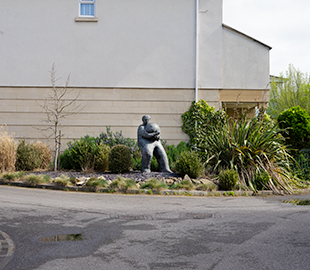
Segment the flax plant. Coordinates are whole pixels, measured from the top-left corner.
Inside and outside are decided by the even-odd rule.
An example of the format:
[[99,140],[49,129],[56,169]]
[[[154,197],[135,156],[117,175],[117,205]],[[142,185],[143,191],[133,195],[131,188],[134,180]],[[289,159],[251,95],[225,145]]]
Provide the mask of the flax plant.
[[267,173],[270,180],[266,183],[266,187],[272,190],[276,193],[283,191],[291,194],[293,186],[298,183],[296,179],[292,178],[290,164],[293,159],[288,153],[284,144],[284,140],[276,123],[270,120],[266,116],[261,120],[256,117],[249,119],[234,120],[229,119],[224,127],[220,130],[215,131],[212,135],[207,138],[203,148],[209,158],[206,162],[213,166],[214,170],[225,169],[234,169],[238,171],[241,184],[246,186],[255,191],[256,187],[255,180],[260,173]]

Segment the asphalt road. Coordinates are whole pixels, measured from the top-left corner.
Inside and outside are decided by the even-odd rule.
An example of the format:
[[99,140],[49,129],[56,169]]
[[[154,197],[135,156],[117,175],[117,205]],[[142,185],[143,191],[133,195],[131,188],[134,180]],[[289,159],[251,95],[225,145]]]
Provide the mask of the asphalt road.
[[[183,197],[147,195],[123,195],[68,192],[0,186],[0,269],[38,269],[42,270],[55,269],[115,269],[119,270],[142,269],[256,269],[297,270],[310,268],[310,206],[298,206],[283,202],[288,197]],[[310,195],[295,196],[310,199]],[[69,241],[61,241],[66,239],[66,234]]]

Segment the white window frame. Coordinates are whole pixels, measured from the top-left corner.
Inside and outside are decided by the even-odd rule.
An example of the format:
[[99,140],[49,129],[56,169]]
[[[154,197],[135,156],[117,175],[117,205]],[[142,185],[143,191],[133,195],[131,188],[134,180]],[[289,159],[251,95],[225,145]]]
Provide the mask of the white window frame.
[[[79,12],[78,17],[85,18],[95,18],[96,16],[96,0],[79,0]],[[81,6],[82,4],[86,4],[93,5],[94,9],[94,14],[92,15],[82,15],[81,12]]]

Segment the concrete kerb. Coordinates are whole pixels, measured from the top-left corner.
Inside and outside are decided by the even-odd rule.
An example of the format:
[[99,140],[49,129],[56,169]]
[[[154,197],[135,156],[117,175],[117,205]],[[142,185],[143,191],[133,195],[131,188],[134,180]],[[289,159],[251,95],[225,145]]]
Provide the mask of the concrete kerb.
[[104,188],[95,188],[83,186],[60,186],[52,184],[39,184],[35,186],[32,186],[26,183],[22,182],[14,182],[4,181],[0,180],[0,184],[3,185],[32,188],[39,188],[44,189],[59,190],[77,192],[85,192],[108,193],[136,194],[158,195],[167,196],[194,196],[205,197],[212,196],[210,197],[219,196],[231,196],[229,197],[238,196],[264,196],[279,195],[270,190],[258,191],[256,194],[252,191],[247,190],[243,191],[244,190],[224,191],[209,191],[187,190],[161,190],[139,189],[130,189],[123,192],[120,192],[116,190]]

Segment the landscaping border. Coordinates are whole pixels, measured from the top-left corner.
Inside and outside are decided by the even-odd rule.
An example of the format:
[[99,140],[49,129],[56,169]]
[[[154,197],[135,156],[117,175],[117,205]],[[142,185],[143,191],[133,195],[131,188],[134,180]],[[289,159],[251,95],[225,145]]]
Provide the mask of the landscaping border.
[[126,191],[122,192],[116,190],[104,188],[96,188],[81,186],[60,186],[52,184],[40,184],[33,186],[23,182],[13,182],[0,180],[0,185],[4,185],[20,187],[31,188],[37,188],[54,190],[58,190],[74,192],[82,192],[105,193],[121,194],[144,195],[148,195],[181,196],[192,196],[205,197],[228,196],[267,196],[276,195],[273,191],[269,190],[259,191],[258,192],[238,190],[228,191],[208,191],[186,190],[162,190],[140,189],[130,189]]

